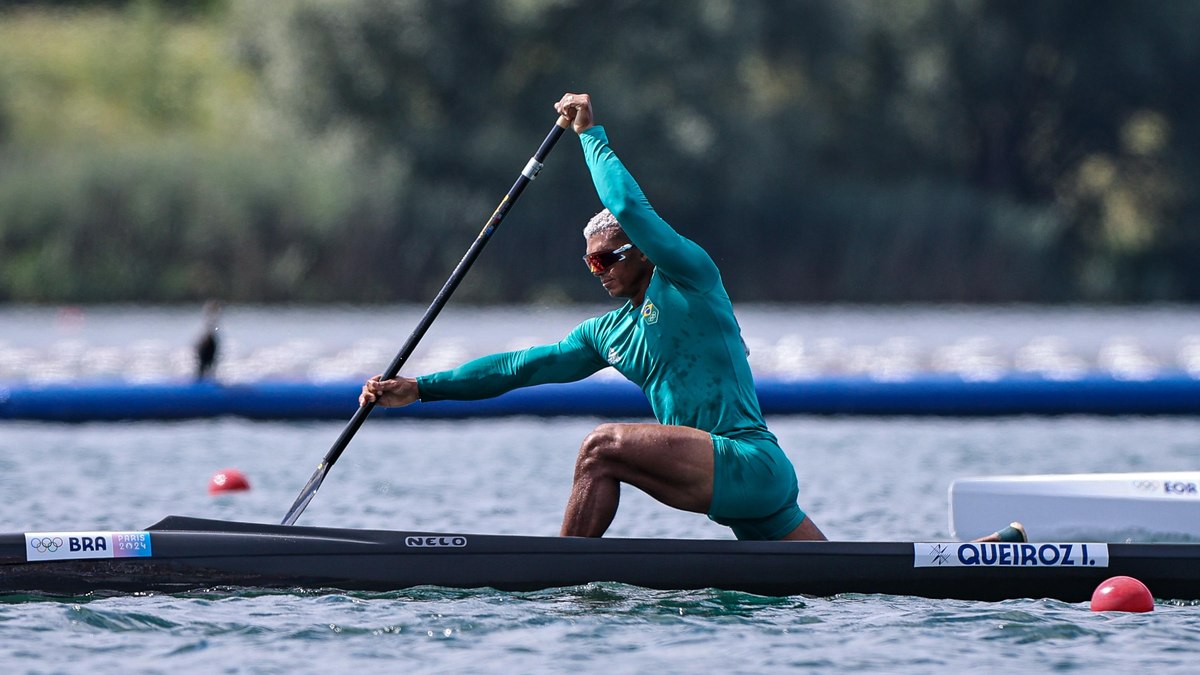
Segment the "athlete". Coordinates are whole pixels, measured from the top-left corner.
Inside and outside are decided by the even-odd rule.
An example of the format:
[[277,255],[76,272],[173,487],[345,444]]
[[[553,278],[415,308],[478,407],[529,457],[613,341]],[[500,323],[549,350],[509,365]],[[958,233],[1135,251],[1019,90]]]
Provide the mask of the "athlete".
[[579,450],[572,487],[561,529],[562,536],[602,537],[617,512],[621,483],[632,484],[668,506],[705,515],[731,528],[739,539],[825,539],[824,535],[797,505],[798,487],[794,468],[763,420],[737,319],[715,263],[701,247],[679,234],[653,210],[642,191],[611,148],[603,128],[594,124],[592,102],[587,94],[565,94],[554,108],[570,121],[581,142],[585,159],[604,209],[584,227],[587,267],[611,296],[629,300],[621,308],[581,323],[558,343],[479,358],[457,368],[416,378],[369,379],[362,388],[359,405],[403,406],[418,400],[471,400],[493,397],[518,387],[579,380],[610,366],[643,389],[659,423],[601,424],[585,438]]
[[[602,537],[616,515],[621,483],[632,484],[668,506],[702,514],[730,528],[739,539],[825,540],[823,533],[799,507],[796,472],[763,420],[739,326],[715,263],[701,247],[676,232],[655,211],[610,146],[604,129],[595,125],[590,96],[566,93],[554,108],[571,122],[581,141],[585,159],[604,209],[584,227],[587,267],[612,297],[629,299],[621,308],[581,323],[558,343],[478,358],[455,369],[414,378],[369,379],[362,388],[359,405],[404,406],[418,400],[474,400],[496,396],[519,387],[580,380],[608,366],[643,388],[659,424],[601,424],[584,439],[577,456],[574,478],[561,529],[562,536]],[[978,541],[1026,541],[1024,528],[1015,523]]]

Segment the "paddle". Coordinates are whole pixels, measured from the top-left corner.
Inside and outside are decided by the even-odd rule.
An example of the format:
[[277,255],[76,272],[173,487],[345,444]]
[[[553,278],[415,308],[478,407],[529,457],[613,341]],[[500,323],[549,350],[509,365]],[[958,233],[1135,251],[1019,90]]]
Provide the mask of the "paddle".
[[[444,306],[507,213],[528,184],[536,177],[549,153],[570,123],[566,117],[560,117],[510,189],[501,201],[467,252],[455,268],[421,319],[381,378],[390,379],[395,377]],[[375,402],[370,402],[358,409],[325,456],[283,519],[282,525],[293,525],[312,499],[331,468],[375,406]]]

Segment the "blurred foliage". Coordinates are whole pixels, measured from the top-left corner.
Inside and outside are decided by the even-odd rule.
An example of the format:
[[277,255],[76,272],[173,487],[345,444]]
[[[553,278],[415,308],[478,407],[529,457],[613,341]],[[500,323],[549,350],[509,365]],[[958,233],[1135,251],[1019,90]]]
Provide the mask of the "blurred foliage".
[[98,8],[121,9],[136,5],[153,6],[158,10],[181,16],[188,16],[212,13],[221,11],[228,5],[228,0],[0,0],[0,12],[27,9],[85,9]]
[[[1181,0],[1131,3],[1120,0],[744,0],[588,2],[581,0],[257,0],[0,3],[0,301],[172,301],[214,296],[243,301],[428,301],[555,119],[550,105],[565,91],[590,91],[612,141],[661,214],[715,255],[735,300],[829,302],[1200,301],[1200,231],[1191,224],[1200,209],[1200,122],[1196,115],[1200,46],[1189,33],[1200,17],[1200,3]],[[458,291],[461,301],[598,300],[600,292],[579,261],[582,225],[599,207],[574,141],[565,140]]]

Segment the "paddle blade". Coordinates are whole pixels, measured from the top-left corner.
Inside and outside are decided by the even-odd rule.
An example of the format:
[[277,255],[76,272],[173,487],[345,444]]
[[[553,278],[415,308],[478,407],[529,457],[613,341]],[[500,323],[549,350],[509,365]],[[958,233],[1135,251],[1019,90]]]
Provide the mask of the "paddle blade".
[[282,525],[293,525],[313,498],[327,474],[330,465],[323,460],[306,484],[281,522]]

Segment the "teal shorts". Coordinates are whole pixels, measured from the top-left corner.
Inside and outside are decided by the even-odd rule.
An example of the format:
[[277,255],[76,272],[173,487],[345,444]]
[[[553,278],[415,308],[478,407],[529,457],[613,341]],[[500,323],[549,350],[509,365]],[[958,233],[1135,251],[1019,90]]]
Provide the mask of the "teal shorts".
[[798,488],[794,467],[776,442],[770,439],[735,439],[711,434],[714,448],[714,478],[712,499],[708,515],[711,520],[731,528],[738,539],[765,540],[779,540],[799,526],[806,516],[797,504]]

